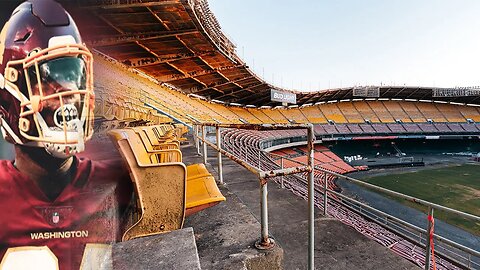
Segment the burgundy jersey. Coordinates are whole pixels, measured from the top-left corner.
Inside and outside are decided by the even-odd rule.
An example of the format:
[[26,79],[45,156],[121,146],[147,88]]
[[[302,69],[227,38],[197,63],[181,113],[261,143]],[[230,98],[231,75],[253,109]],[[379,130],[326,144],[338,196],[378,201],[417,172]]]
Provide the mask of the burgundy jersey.
[[[121,221],[132,195],[132,186],[128,176],[128,172],[121,161],[105,161],[99,162],[75,158],[74,165],[76,169],[72,182],[68,184],[59,196],[53,202],[48,198],[36,183],[20,172],[13,166],[12,161],[0,160],[0,257],[3,265],[11,251],[34,250],[40,247],[51,251],[53,257],[58,258],[58,265],[61,270],[68,269],[79,270],[87,243],[110,243],[120,240],[123,230]],[[28,252],[24,256],[29,261]]]

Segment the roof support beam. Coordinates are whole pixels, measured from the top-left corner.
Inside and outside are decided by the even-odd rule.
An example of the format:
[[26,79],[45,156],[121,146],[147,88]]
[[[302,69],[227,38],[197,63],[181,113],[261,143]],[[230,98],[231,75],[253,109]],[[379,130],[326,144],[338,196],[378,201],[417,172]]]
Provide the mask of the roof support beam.
[[231,96],[232,94],[233,93],[243,91],[249,91],[253,93],[254,93],[254,95],[258,94],[258,92],[256,93],[250,89],[255,88],[266,84],[262,82],[248,87],[230,91],[227,93],[222,94],[224,95],[212,97],[212,99],[221,99],[227,96]]
[[122,62],[132,67],[143,67],[156,65],[168,62],[173,62],[181,60],[186,60],[199,57],[199,56],[204,55],[211,55],[215,53],[214,51],[205,51],[205,52],[194,54],[188,53],[182,54],[178,54],[174,56],[170,57],[162,57],[164,56],[156,57],[151,57],[137,58],[127,59]]
[[207,85],[203,82],[199,80],[194,77],[187,75],[189,74],[185,72],[171,63],[167,62],[166,64],[173,68],[179,72],[183,74],[184,75],[174,79],[177,80],[185,78],[185,79],[189,78],[195,81],[205,87],[207,87]]
[[[180,75],[172,77],[173,79],[167,81],[172,81],[189,78],[195,79],[195,77],[211,74],[218,73],[218,71],[223,70],[234,69],[242,66],[226,66],[228,67],[224,67],[211,70],[204,70],[191,72],[185,73],[187,72],[181,72],[185,75]],[[175,65],[167,61],[166,63],[170,65],[170,66]],[[213,88],[218,86],[216,84],[215,86],[209,87],[208,88]],[[205,89],[207,88],[202,88],[201,90]]]
[[[177,36],[176,36],[179,42],[181,42],[185,47],[186,48],[192,52],[194,52],[193,50],[189,48],[187,44]],[[199,57],[200,60],[206,64],[209,68],[214,69],[208,62],[201,57]],[[230,79],[228,78],[219,71],[218,74],[226,80],[229,81]],[[242,86],[237,84],[236,85],[241,88],[242,88]]]
[[143,2],[131,3],[127,3],[133,1],[118,1],[121,2],[127,2],[124,4],[119,3],[121,4],[113,3],[115,4],[110,3],[113,1],[107,1],[97,0],[95,4],[90,5],[86,4],[80,4],[81,6],[80,7],[84,9],[95,9],[93,10],[102,9],[122,9],[140,7],[146,7],[159,6],[170,5],[181,4],[181,2],[179,1],[161,1],[149,2],[141,3]]
[[[109,46],[116,45],[124,43],[140,41],[156,39],[170,37],[175,37],[175,36],[191,34],[198,33],[198,30],[194,29],[185,29],[187,30],[169,31],[159,31],[142,33],[134,34],[123,34],[115,36],[111,36],[102,38],[93,37],[92,40],[87,40],[86,43],[94,47],[99,46]],[[118,27],[115,28],[118,29]]]
[[228,81],[224,83],[216,84],[212,87],[203,88],[204,89],[199,89],[197,93],[199,95],[201,95],[201,93],[207,91],[214,88],[213,87],[215,87],[216,88],[224,86],[229,84],[238,83],[242,81],[254,78],[256,78],[251,75],[238,79],[232,81]]

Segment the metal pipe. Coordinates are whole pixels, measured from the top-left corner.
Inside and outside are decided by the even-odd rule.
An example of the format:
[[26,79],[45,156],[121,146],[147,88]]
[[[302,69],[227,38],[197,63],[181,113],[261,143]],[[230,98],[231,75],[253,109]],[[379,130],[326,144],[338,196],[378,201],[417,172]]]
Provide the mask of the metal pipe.
[[[280,179],[281,184],[281,188],[284,189],[284,178],[282,175]],[[279,159],[281,160],[281,168],[283,171],[284,167],[284,163],[283,158]]]
[[206,126],[202,125],[201,128],[202,126],[202,133],[203,149],[203,161],[205,165],[207,162],[207,144],[205,143],[206,141]]
[[260,178],[265,178],[278,177],[278,176],[294,174],[304,172],[310,172],[311,170],[311,168],[307,166],[303,166],[299,167],[294,167],[282,169],[267,171],[258,171]]
[[258,169],[261,170],[262,170],[261,167],[261,149],[258,149]]
[[328,193],[327,188],[328,190],[327,179],[327,174],[328,173],[324,172],[324,205],[323,214],[326,218],[327,214],[327,210],[328,198]]
[[[432,256],[431,249],[431,245],[430,232],[433,228],[433,214],[434,210],[432,206],[431,208],[429,205],[428,211],[428,215],[427,217],[428,221],[426,237],[425,264],[425,269],[428,270],[430,269],[431,261],[431,254]],[[433,237],[432,240],[433,242]]]
[[[336,192],[332,190],[328,190],[328,192],[333,194],[345,200],[356,203],[364,208],[384,216],[389,219],[402,225],[408,228],[419,232],[419,240],[416,241],[412,239],[411,240],[415,242],[421,243],[422,248],[426,246],[421,242],[422,234],[427,234],[427,231],[403,220],[396,217],[383,212],[370,206],[355,200],[343,194]],[[467,247],[452,241],[444,237],[435,234],[434,237],[437,241],[442,242],[458,249],[465,252],[476,256],[480,256],[480,252]],[[409,237],[401,232],[395,231],[405,237]],[[391,229],[393,227],[387,226]],[[348,207],[345,203],[344,205]]]
[[[222,156],[221,151],[217,151],[218,167],[218,178],[219,184],[224,184],[223,179],[223,171],[222,160]],[[221,149],[221,140],[220,131],[220,127],[216,127],[216,136],[217,148],[220,149]]]
[[196,145],[197,153],[198,155],[202,154],[200,152],[200,147],[199,132],[199,126],[197,125],[195,125],[195,132],[194,130],[195,134],[196,142],[195,141]]
[[264,246],[268,246],[270,243],[269,239],[268,224],[268,198],[267,181],[263,179],[260,179],[261,187],[261,245]]
[[309,207],[308,236],[308,270],[314,270],[314,207],[315,209],[314,200],[314,140],[315,140],[313,131],[314,133],[313,125],[309,124],[307,135],[308,147],[308,166],[311,170],[308,176],[308,203]]
[[203,142],[217,151],[219,151],[224,155],[235,162],[239,164],[251,172],[258,176],[259,176],[259,173],[257,169],[253,167],[249,164],[243,160],[228,152],[223,149],[218,149],[216,145],[208,141],[205,141]]
[[480,221],[480,217],[468,213],[462,212],[457,210],[433,203],[414,197],[397,192],[393,191],[377,186],[355,179],[351,177],[346,176],[330,171],[324,169],[320,167],[314,168],[320,171],[326,172],[335,176],[355,183],[361,186],[367,187],[387,194],[407,200],[415,203],[447,212],[451,213],[456,214],[465,218],[471,219],[473,220]]

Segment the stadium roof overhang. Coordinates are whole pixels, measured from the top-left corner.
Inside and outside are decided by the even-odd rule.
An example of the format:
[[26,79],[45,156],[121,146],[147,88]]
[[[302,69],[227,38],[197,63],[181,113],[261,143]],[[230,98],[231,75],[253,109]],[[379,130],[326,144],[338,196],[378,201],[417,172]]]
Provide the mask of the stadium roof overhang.
[[[142,0],[59,0],[74,16],[87,44],[91,47],[115,59],[160,81],[173,86],[186,94],[195,94],[211,100],[248,105],[263,106],[275,106],[281,103],[270,101],[270,89],[280,89],[269,84],[254,74],[242,60],[235,54],[235,45],[223,34],[217,21],[209,9],[207,0],[166,0],[162,1]],[[480,97],[451,97],[435,98],[432,94],[433,88],[401,87],[387,87],[379,86],[377,92],[380,98],[414,99],[421,100],[438,100],[462,103],[480,103]],[[333,100],[341,100],[359,98],[355,93],[355,87],[314,92],[297,92],[297,105],[310,104]]]

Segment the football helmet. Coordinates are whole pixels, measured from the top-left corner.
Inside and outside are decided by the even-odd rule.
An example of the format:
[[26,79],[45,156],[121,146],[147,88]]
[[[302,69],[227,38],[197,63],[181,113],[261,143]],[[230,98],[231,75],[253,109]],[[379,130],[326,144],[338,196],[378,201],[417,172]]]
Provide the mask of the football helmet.
[[93,135],[94,101],[93,84],[93,60],[92,55],[83,42],[74,21],[61,5],[52,0],[29,0],[19,5],[14,11],[0,34],[0,112],[2,133],[9,136],[15,144],[37,147],[44,147],[53,157],[66,158],[84,150],[84,144]]

